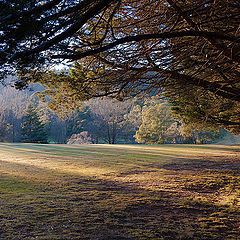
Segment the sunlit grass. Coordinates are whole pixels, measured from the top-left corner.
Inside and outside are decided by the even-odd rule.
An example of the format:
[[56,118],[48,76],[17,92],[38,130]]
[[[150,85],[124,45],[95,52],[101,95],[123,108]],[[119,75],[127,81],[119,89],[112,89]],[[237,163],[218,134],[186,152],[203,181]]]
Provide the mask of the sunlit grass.
[[238,239],[239,233],[238,225],[240,190],[239,184],[240,154],[240,146],[188,145],[162,145],[156,146],[134,145],[55,145],[25,144],[0,144],[0,213],[1,221],[0,238],[9,239],[133,239]]

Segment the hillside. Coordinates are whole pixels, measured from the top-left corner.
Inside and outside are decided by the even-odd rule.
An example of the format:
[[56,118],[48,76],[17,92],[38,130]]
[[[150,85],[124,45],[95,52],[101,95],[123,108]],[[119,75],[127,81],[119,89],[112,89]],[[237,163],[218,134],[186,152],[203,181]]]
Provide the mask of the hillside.
[[235,136],[230,134],[226,135],[223,139],[219,140],[216,144],[225,145],[240,145],[240,135]]

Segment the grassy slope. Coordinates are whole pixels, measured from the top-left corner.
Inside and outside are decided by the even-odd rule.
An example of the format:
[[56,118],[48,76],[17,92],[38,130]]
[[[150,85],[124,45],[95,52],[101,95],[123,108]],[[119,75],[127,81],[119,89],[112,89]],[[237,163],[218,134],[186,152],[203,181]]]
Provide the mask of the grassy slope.
[[185,145],[139,146],[119,145],[114,146],[104,145],[62,145],[0,144],[0,239],[104,239],[165,239],[210,239],[239,239],[240,193],[240,146],[195,146]]

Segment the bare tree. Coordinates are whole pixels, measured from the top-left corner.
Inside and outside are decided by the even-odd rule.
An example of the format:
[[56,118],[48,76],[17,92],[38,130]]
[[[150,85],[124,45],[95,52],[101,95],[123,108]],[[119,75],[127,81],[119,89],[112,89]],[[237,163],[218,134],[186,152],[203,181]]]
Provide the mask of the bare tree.
[[130,110],[131,106],[131,102],[121,102],[114,99],[103,98],[101,99],[96,99],[90,100],[88,104],[90,113],[90,120],[88,125],[89,131],[96,141],[97,143],[101,139],[110,144],[115,144],[119,138],[124,135],[125,127],[126,122],[124,117]]

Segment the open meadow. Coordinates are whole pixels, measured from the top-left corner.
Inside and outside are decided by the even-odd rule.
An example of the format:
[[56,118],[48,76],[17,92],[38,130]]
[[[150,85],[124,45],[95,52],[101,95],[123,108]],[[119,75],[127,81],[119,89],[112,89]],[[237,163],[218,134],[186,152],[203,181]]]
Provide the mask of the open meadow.
[[236,240],[240,238],[240,146],[208,145],[161,145],[157,146],[135,145],[68,145],[14,144],[0,143],[0,239],[20,240],[25,239],[71,239],[114,240],[135,239],[144,240],[149,239],[170,240],[175,239]]

